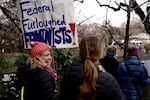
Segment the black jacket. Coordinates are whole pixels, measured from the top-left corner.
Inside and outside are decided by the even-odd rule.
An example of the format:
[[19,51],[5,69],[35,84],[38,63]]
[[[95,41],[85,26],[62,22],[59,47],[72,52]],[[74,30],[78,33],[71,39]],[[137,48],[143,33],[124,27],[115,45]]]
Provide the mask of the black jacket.
[[17,75],[18,79],[16,82],[16,86],[18,90],[19,88],[20,90],[21,86],[24,86],[24,100],[54,100],[55,96],[55,93],[53,92],[55,88],[55,81],[50,74],[50,73],[37,67],[38,68],[30,69],[28,66],[24,65],[26,66],[21,66],[21,67],[18,71],[16,75]]
[[[60,100],[77,100],[78,97],[80,92],[79,91],[79,87],[82,83],[83,79],[83,62],[77,61],[75,63],[74,61],[65,73],[60,86]],[[106,72],[99,72],[98,80],[97,85],[97,91],[96,100],[125,100],[124,96],[118,84],[114,78],[113,76]]]
[[119,63],[118,59],[117,61],[115,57],[114,59],[114,56],[105,56],[104,58],[100,59],[100,62],[105,69],[105,70],[111,74],[115,77],[116,77],[117,70]]

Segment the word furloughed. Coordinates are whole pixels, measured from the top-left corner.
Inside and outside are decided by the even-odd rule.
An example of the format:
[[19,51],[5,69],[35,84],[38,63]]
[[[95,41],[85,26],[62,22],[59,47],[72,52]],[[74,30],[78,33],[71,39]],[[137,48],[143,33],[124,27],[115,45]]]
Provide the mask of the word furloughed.
[[[55,5],[52,3],[56,0],[43,0],[47,2],[45,2],[38,0],[29,0],[31,1],[23,0],[22,1],[18,3],[18,4],[20,11],[20,15],[22,30],[24,34],[24,47],[28,49],[29,48],[31,48],[30,43],[32,41],[39,41],[44,42],[51,46],[53,48],[65,48],[76,47],[78,46],[77,39],[76,29],[75,22],[71,22],[67,23],[69,21],[66,21],[65,14],[63,9],[59,9],[60,11],[58,11],[58,9],[60,5]],[[55,12],[55,7],[57,8]],[[59,12],[60,12],[61,11],[61,13],[56,13]]]

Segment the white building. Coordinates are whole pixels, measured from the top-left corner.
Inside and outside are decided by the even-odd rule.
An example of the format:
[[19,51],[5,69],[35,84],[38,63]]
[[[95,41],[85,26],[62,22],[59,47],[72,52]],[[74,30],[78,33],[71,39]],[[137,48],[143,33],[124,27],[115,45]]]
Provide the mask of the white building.
[[130,36],[130,43],[134,43],[139,45],[144,44],[149,44],[150,42],[150,35],[145,33],[141,33],[136,35]]

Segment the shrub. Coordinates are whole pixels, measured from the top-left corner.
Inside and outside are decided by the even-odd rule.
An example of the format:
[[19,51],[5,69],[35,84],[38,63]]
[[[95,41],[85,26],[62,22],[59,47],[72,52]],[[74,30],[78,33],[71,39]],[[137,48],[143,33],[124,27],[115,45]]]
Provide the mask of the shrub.
[[5,55],[0,55],[0,70],[1,74],[3,71],[4,73],[7,68],[8,64],[9,63],[5,60],[7,59],[3,56]]
[[53,52],[54,56],[55,66],[58,76],[58,80],[56,84],[57,84],[57,88],[59,88],[59,84],[61,80],[63,75],[66,68],[71,64],[72,60],[74,57],[77,51],[77,49],[75,48],[68,48],[66,49],[54,49]]
[[22,54],[24,55],[20,55],[16,57],[15,65],[19,67],[21,65],[19,64],[24,64],[29,57],[29,55]]

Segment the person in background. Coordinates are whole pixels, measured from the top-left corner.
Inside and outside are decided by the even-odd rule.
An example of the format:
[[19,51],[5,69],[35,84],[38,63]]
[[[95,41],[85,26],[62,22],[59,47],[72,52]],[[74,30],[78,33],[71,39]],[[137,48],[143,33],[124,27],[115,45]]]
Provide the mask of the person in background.
[[24,86],[24,100],[56,100],[58,94],[56,93],[55,92],[55,81],[57,80],[57,76],[54,65],[54,59],[52,53],[52,48],[43,42],[31,42],[31,46],[32,48],[31,52],[32,58],[28,59],[26,63],[27,64],[22,65],[18,70],[16,74],[18,80],[16,80],[17,91],[18,89],[22,87],[20,86]]
[[79,58],[72,62],[72,63],[65,72],[62,80],[60,84],[60,94],[59,99],[62,100],[125,100],[125,98],[117,82],[113,76],[105,71],[103,67],[99,64],[99,60],[103,52],[102,51],[102,45],[100,40],[95,36],[85,36],[81,41],[79,45]]
[[147,85],[150,85],[150,79],[148,78],[148,74],[146,69],[144,65],[144,63],[143,65],[138,57],[138,50],[137,48],[133,46],[131,48],[129,45],[128,51],[128,55],[127,59],[126,59],[120,63],[118,68],[117,71],[117,77],[118,75],[117,79],[120,86],[127,100],[144,100],[143,91],[143,87]]
[[116,58],[116,47],[114,46],[109,46],[107,49],[106,55],[101,59],[100,58],[100,62],[105,69],[105,70],[111,74],[115,77],[116,77],[117,70],[119,63],[119,62]]

